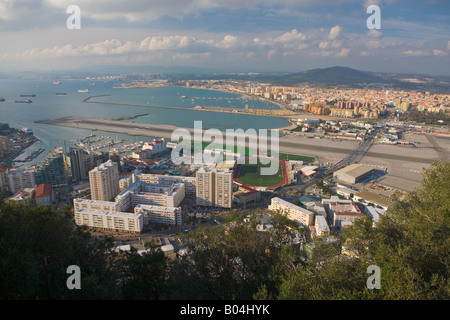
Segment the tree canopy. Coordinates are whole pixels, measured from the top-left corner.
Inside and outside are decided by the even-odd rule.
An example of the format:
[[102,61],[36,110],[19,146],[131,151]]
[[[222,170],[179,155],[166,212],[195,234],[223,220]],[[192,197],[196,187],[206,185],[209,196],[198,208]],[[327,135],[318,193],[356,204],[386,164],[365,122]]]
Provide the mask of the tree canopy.
[[[438,162],[425,171],[421,187],[407,195],[404,200],[395,199],[395,206],[383,215],[375,226],[370,216],[356,220],[351,227],[331,239],[326,237],[313,238],[309,244],[293,241],[294,237],[308,230],[297,227],[283,215],[274,212],[270,221],[270,228],[260,231],[262,210],[247,212],[236,211],[222,226],[202,226],[184,235],[187,251],[181,260],[171,260],[151,242],[146,253],[114,251],[114,239],[107,238],[100,240],[91,236],[85,228],[76,226],[70,208],[22,205],[12,202],[0,203],[0,299],[279,299],[283,300],[302,299],[388,299],[401,300],[408,299],[449,299],[449,286],[450,162]],[[66,287],[67,269],[72,264],[81,268],[82,290],[70,290]],[[367,288],[368,267],[373,265],[380,268],[381,289]]]

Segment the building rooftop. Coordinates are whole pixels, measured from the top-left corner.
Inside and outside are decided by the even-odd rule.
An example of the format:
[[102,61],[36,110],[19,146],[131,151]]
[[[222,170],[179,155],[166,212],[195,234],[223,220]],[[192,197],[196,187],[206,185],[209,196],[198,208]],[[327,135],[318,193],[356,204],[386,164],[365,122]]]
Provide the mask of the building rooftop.
[[52,196],[52,185],[50,184],[40,184],[37,186],[35,198],[50,197]]
[[355,196],[362,198],[369,202],[373,202],[374,203],[383,206],[387,206],[385,207],[392,205],[393,202],[388,198],[378,194],[367,191],[365,191],[355,194]]
[[274,200],[283,204],[295,210],[297,210],[301,211],[306,214],[310,215],[314,215],[314,213],[304,208],[298,206],[283,199],[277,197],[273,197],[275,198],[272,198],[272,202]]
[[300,169],[300,171],[306,176],[310,176],[318,172],[316,170],[320,167],[316,166],[306,166]]
[[372,171],[374,169],[366,165],[360,164],[353,164],[346,167],[335,172],[335,174],[347,174],[353,177],[358,177]]

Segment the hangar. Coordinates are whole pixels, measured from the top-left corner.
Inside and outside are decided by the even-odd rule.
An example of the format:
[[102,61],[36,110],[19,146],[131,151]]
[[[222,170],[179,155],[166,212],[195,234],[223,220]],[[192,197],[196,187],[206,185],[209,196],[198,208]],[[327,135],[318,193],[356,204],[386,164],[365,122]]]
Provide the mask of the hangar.
[[353,184],[359,183],[366,178],[372,175],[373,170],[374,169],[366,165],[358,164],[353,164],[334,172],[333,177],[338,180],[344,183]]

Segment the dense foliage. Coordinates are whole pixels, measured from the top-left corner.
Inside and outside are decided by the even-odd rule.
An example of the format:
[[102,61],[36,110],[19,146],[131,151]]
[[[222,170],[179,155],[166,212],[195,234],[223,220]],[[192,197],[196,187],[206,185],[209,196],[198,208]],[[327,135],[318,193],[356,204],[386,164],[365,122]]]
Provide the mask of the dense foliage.
[[[75,226],[70,208],[24,206],[12,202],[0,204],[0,299],[284,299],[438,299],[445,300],[449,298],[449,266],[450,162],[440,162],[425,171],[421,188],[409,194],[404,201],[396,200],[396,206],[385,214],[375,226],[369,216],[359,220],[343,233],[335,236],[333,242],[326,238],[313,238],[313,248],[305,261],[306,251],[292,239],[302,231],[281,215],[275,214],[271,222],[272,228],[263,232],[257,231],[261,212],[255,211],[248,216],[242,212],[237,212],[222,226],[200,228],[186,235],[187,253],[181,261],[169,259],[157,248],[149,244],[151,250],[141,256],[135,251],[118,253],[113,250],[114,240],[109,238],[102,240],[95,239],[84,229]],[[81,270],[81,290],[68,290],[66,286],[67,275],[66,270],[69,265],[78,265]],[[381,269],[381,289],[368,289],[366,283],[368,276],[367,269],[372,264]]]

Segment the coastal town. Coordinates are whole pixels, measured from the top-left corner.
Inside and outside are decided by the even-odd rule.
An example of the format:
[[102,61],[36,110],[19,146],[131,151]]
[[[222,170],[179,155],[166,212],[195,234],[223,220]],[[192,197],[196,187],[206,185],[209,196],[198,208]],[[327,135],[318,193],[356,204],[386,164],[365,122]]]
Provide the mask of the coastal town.
[[[14,159],[37,139],[31,131],[10,129],[6,123],[2,125],[1,147],[0,190],[10,195],[3,200],[40,205],[67,204],[73,208],[75,224],[87,226],[97,236],[113,235],[120,250],[138,249],[145,250],[144,243],[150,239],[157,241],[163,251],[175,257],[184,253],[184,244],[179,235],[206,223],[219,228],[229,215],[238,210],[248,211],[258,208],[263,210],[265,223],[261,224],[261,232],[270,227],[270,217],[275,212],[282,212],[302,230],[298,235],[304,254],[310,240],[317,236],[339,233],[352,224],[353,219],[369,215],[376,221],[393,205],[392,195],[401,198],[418,186],[421,180],[420,171],[432,162],[449,158],[449,95],[390,89],[326,89],[307,86],[286,87],[218,81],[190,81],[182,83],[187,88],[207,89],[236,93],[247,99],[261,99],[275,103],[276,109],[253,109],[247,105],[238,112],[287,117],[292,126],[281,129],[280,157],[271,161],[277,161],[279,168],[274,176],[261,176],[261,163],[249,164],[248,159],[259,157],[246,147],[244,155],[217,145],[202,145],[202,154],[218,154],[212,162],[199,164],[174,164],[170,155],[178,143],[170,140],[171,129],[166,133],[156,126],[147,129],[137,122],[123,122],[129,118],[94,120],[80,118],[42,123],[83,128],[93,133],[78,140],[66,150],[61,147],[51,150],[37,165],[13,167]],[[155,138],[148,141],[130,141],[101,134],[101,131],[133,134],[130,130],[139,130],[139,134]],[[416,113],[425,114],[432,123],[411,120],[407,116]],[[37,152],[21,162],[31,161]]]

